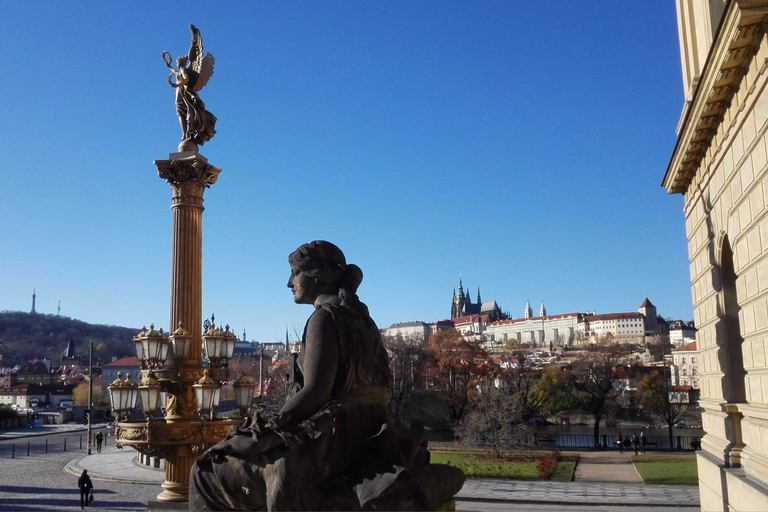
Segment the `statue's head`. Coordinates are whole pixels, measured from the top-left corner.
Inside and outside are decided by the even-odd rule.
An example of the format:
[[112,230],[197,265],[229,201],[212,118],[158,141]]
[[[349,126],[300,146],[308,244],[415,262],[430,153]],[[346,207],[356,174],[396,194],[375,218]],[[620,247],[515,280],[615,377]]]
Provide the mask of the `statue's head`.
[[337,294],[342,290],[349,294],[354,294],[363,278],[362,270],[356,265],[347,263],[343,252],[335,245],[326,241],[315,241],[304,244],[288,256],[292,273],[287,286],[292,289],[294,294],[294,300],[298,303],[313,303],[319,294]]
[[186,66],[188,62],[188,58],[186,56],[182,56],[177,58],[177,67],[180,69]]

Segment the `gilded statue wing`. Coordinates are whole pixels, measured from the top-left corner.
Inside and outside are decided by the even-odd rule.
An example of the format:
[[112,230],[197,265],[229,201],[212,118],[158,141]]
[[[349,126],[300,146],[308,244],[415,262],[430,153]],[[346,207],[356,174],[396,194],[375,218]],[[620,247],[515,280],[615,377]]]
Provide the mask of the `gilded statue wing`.
[[189,57],[190,67],[196,76],[193,84],[191,84],[191,89],[196,92],[202,89],[206,84],[212,75],[215,59],[210,53],[203,56],[203,48],[202,39],[199,31],[194,25],[190,25],[192,36],[192,42],[188,57]]

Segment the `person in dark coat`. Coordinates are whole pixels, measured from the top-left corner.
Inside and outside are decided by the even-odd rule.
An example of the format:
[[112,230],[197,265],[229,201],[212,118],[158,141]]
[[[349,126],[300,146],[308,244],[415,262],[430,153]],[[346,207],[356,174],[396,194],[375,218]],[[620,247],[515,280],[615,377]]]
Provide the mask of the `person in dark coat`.
[[84,470],[78,480],[78,485],[80,492],[80,499],[81,509],[85,508],[88,504],[90,494],[93,487],[91,480],[87,474],[87,470]]
[[645,455],[646,451],[647,440],[642,431],[640,434],[639,442],[640,448],[640,453]]
[[635,455],[638,455],[639,445],[639,441],[638,437],[634,434],[632,436],[632,445],[634,449],[635,453]]
[[104,437],[101,431],[100,431],[96,434],[95,439],[96,437],[97,452],[100,453]]
[[616,443],[621,454],[622,452],[623,454],[623,438],[621,432],[617,432],[616,437]]

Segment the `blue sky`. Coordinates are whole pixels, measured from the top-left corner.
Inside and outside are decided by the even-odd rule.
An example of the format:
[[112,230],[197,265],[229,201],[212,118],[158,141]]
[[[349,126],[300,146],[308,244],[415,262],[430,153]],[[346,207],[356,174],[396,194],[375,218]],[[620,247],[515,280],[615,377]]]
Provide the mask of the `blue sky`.
[[451,296],[461,274],[465,289],[520,317],[528,300],[536,310],[543,299],[549,313],[635,311],[647,296],[665,317],[692,319],[682,196],[668,196],[660,184],[675,143],[683,97],[674,3],[670,1],[451,2],[423,1],[226,2],[3,2],[0,6],[0,41],[5,69],[0,81],[2,232],[0,310],[28,311],[36,288],[38,312],[64,315],[90,322],[135,327],[151,323],[168,328],[171,242],[170,187],[158,177],[152,162],[174,152],[181,135],[161,51],[183,56],[190,46],[189,22],[200,28],[206,50],[216,57],[215,73],[200,95],[217,118],[217,135],[200,149],[210,163],[223,169],[218,183],[205,192],[203,294],[204,313],[259,341],[276,341],[301,329],[310,309],[295,305],[287,287],[287,254],[306,241],[325,238],[337,244],[366,274],[358,293],[382,328],[399,321],[436,321],[449,317]]

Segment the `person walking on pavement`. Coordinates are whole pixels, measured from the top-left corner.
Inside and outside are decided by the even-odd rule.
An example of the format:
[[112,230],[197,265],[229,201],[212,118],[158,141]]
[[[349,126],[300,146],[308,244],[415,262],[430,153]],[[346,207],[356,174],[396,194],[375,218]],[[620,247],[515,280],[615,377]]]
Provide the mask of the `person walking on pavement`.
[[97,452],[100,453],[101,451],[102,444],[103,440],[103,435],[101,431],[99,431],[96,435]]
[[621,432],[617,432],[616,437],[616,443],[621,454],[622,452],[623,454],[623,438]]
[[634,434],[632,436],[632,445],[634,449],[635,453],[635,455],[638,455],[639,441],[638,437]]
[[87,474],[87,470],[84,470],[78,480],[78,485],[80,492],[80,499],[81,509],[84,509],[89,503],[89,498],[92,488],[93,488],[91,480]]
[[646,453],[646,448],[647,440],[642,431],[640,434],[639,442],[640,446],[640,451],[641,455]]

